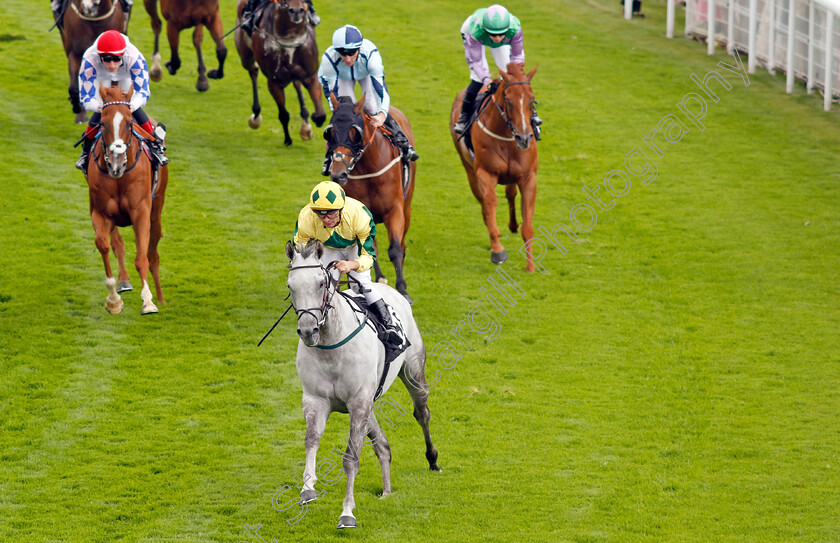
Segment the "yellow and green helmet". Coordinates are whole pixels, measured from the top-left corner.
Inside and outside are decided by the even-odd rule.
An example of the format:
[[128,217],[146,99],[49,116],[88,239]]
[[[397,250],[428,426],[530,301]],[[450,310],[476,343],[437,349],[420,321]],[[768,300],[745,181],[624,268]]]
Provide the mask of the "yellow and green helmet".
[[324,181],[315,186],[311,193],[310,200],[310,207],[314,210],[328,210],[341,209],[344,207],[346,198],[345,193],[340,185],[332,181]]

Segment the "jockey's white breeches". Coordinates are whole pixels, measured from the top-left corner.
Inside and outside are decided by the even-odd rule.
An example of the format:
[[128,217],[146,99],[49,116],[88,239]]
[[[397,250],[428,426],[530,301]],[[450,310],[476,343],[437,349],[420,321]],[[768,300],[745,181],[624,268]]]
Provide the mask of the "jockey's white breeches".
[[[331,262],[339,260],[355,260],[359,258],[358,248],[355,244],[344,249],[337,249],[328,247],[324,247],[324,252],[321,259],[322,264],[326,267]],[[367,302],[371,304],[383,298],[382,295],[377,291],[372,288],[370,269],[363,272],[354,271],[347,274],[360,283],[362,292]],[[341,274],[335,269],[329,269],[330,273],[334,280],[338,280]],[[355,292],[359,293],[359,286],[355,282],[351,282],[351,287]]]
[[[370,75],[358,81],[365,97],[365,104],[363,108],[369,115],[374,115],[378,112],[380,105],[378,97],[372,86]],[[355,91],[355,80],[339,79],[337,80],[338,94],[339,97],[344,96],[350,97],[356,102]]]

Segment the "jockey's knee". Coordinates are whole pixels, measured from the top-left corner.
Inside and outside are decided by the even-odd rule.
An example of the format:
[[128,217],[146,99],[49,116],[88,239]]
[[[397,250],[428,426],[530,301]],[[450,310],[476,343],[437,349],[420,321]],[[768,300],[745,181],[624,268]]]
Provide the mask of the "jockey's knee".
[[149,121],[149,117],[146,113],[142,108],[139,108],[133,112],[133,118],[138,124],[142,125]]

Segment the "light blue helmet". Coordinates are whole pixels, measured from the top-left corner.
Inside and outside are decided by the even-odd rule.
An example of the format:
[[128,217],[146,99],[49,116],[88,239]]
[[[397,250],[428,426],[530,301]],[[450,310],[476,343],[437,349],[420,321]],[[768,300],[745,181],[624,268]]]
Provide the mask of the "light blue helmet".
[[357,27],[350,25],[344,25],[335,31],[332,37],[332,44],[335,49],[358,49],[361,47],[363,39],[362,34]]
[[482,25],[485,31],[489,34],[503,34],[507,32],[511,25],[511,16],[507,9],[498,4],[489,6],[485,12],[482,19]]

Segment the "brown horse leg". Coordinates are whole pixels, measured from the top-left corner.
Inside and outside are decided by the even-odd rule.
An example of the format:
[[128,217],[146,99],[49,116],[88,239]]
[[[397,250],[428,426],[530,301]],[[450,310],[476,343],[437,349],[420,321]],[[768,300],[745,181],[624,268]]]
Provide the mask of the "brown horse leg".
[[119,293],[133,290],[131,283],[130,285],[129,275],[125,266],[125,244],[118,228],[115,227],[111,229],[110,236],[111,244],[114,254],[117,258],[119,266],[117,292]]
[[76,113],[75,124],[83,124],[88,122],[88,116],[86,112],[82,107],[79,97],[78,77],[81,61],[80,57],[72,53],[68,54],[68,64],[70,83],[68,90],[69,94],[69,100],[71,104],[73,113]]
[[379,262],[379,256],[378,245],[376,240],[374,237],[373,242],[374,251],[376,255],[374,262],[375,281],[379,283],[387,284],[387,280],[381,270]]
[[388,252],[389,258],[395,269],[396,277],[395,288],[411,303],[411,299],[407,293],[406,284],[403,273],[403,261],[404,257],[402,244],[404,236],[404,217],[403,210],[399,208],[401,206],[396,206],[384,219],[388,232],[390,242]]
[[511,232],[516,233],[518,229],[518,225],[516,217],[515,206],[515,200],[517,193],[517,185],[511,184],[506,186],[505,191],[509,206],[509,210],[510,216],[508,225]]
[[162,28],[162,24],[157,11],[157,0],[144,0],[144,5],[150,17],[154,36],[154,50],[152,64],[149,70],[150,77],[152,81],[160,81],[162,77],[161,58],[159,51],[159,39]]
[[302,89],[302,83],[299,81],[294,81],[293,84],[295,88],[299,102],[300,110],[300,116],[302,120],[302,124],[299,132],[302,140],[307,141],[313,137],[313,131],[309,122],[309,113],[304,100]]
[[218,9],[214,15],[210,26],[207,27],[216,45],[216,54],[219,64],[218,69],[213,69],[208,72],[207,76],[212,79],[219,79],[223,78],[224,72],[224,65],[227,54],[227,49],[222,38],[223,32],[223,27],[221,17]]
[[268,82],[269,89],[278,107],[278,117],[283,127],[285,136],[284,145],[288,146],[292,144],[292,140],[288,128],[290,116],[285,106],[285,101],[284,86],[270,79]]
[[171,51],[171,57],[170,61],[166,62],[165,65],[170,74],[174,76],[181,65],[181,61],[178,53],[180,28],[169,21],[167,21],[167,35]]
[[[522,224],[521,234],[524,241],[527,243],[534,237],[533,218],[535,208],[536,192],[537,187],[536,178],[536,174],[534,171],[527,179],[520,184],[521,200]],[[530,244],[528,244],[528,255],[526,267],[526,272],[535,272],[535,267],[532,252]]]
[[106,285],[109,291],[109,295],[106,299],[106,310],[112,314],[117,314],[121,312],[123,308],[123,301],[116,291],[116,280],[113,276],[109,255],[110,247],[109,239],[111,229],[116,228],[112,222],[95,210],[91,210],[91,217],[92,222],[95,232],[95,243],[102,257],[106,275]]
[[193,35],[193,43],[196,50],[198,61],[198,79],[196,85],[197,90],[201,92],[207,91],[209,88],[209,83],[206,76],[206,67],[204,63],[201,49],[201,45],[203,40],[203,26],[199,24],[194,28]]
[[159,172],[158,191],[155,197],[152,201],[152,210],[150,220],[150,229],[149,250],[148,254],[149,262],[149,268],[151,272],[155,283],[157,298],[161,304],[166,304],[162,291],[159,268],[159,254],[157,248],[160,240],[163,236],[161,219],[162,209],[164,203],[166,186],[168,182],[168,167],[164,166]]
[[316,126],[321,127],[326,119],[326,114],[322,102],[322,89],[316,73],[303,81],[304,86],[306,87],[313,102],[315,110],[311,117],[312,121],[315,122]]
[[158,310],[152,301],[152,295],[148,283],[148,277],[149,263],[148,254],[150,235],[150,213],[149,204],[145,202],[140,202],[137,207],[131,210],[131,218],[135,233],[136,249],[135,265],[142,284],[141,297],[143,304],[140,314],[157,313]]
[[500,241],[500,232],[497,225],[496,213],[497,205],[497,196],[495,190],[498,180],[499,179],[483,170],[477,169],[475,173],[478,184],[484,188],[483,193],[480,198],[482,209],[482,215],[490,236],[491,246],[491,262],[495,264],[501,264],[507,260],[507,255]]

